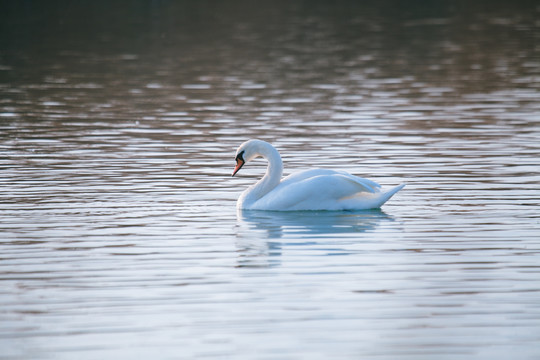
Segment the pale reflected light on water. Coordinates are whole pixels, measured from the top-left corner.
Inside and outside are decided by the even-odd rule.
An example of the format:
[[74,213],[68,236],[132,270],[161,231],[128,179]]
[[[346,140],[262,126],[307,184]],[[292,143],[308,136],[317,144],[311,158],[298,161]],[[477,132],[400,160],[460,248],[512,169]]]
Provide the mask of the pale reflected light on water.
[[[540,357],[540,10],[534,2],[354,2],[263,2],[256,7],[247,2],[209,3],[132,1],[121,6],[98,2],[87,5],[27,1],[0,4],[0,359],[193,358],[226,359],[536,359]],[[379,210],[355,212],[237,212],[235,202],[240,193],[264,173],[265,163],[254,160],[237,177],[231,178],[235,148],[248,138],[261,138],[274,144],[284,157],[285,173],[315,167],[342,169],[390,187],[406,181],[408,185]]]

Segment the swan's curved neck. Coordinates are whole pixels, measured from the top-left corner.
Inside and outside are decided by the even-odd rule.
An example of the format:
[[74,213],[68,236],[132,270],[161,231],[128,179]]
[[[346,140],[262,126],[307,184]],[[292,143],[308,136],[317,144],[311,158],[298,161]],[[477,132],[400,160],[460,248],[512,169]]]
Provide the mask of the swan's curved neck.
[[246,190],[241,196],[241,200],[238,206],[248,207],[272,190],[280,183],[283,171],[283,162],[277,150],[269,144],[264,144],[264,146],[260,146],[257,150],[257,154],[268,160],[268,166],[264,177],[255,184]]

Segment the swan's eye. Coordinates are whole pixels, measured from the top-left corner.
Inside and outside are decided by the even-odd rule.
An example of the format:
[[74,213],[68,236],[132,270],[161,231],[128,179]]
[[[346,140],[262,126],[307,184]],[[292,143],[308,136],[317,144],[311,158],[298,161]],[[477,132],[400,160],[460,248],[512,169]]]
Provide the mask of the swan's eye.
[[244,151],[241,151],[236,157],[236,166],[232,174],[233,177],[240,169],[241,169],[245,162],[243,158]]
[[243,157],[244,151],[241,151],[236,157],[235,161],[236,159],[236,161],[241,160],[243,163],[244,161]]

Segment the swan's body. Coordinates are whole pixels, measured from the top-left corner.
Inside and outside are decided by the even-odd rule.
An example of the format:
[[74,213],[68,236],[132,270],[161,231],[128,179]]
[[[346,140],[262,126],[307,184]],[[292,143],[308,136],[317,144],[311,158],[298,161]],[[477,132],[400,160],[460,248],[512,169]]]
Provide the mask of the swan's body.
[[269,143],[259,140],[249,140],[239,147],[236,154],[237,165],[233,173],[233,177],[246,162],[260,156],[268,160],[267,172],[262,179],[242,193],[237,202],[237,208],[242,209],[288,211],[301,210],[355,210],[379,208],[396,193],[406,185],[402,184],[385,192],[381,191],[380,185],[370,180],[352,175],[346,172],[326,169],[315,169],[303,171],[287,176],[282,181],[283,164],[278,151]]

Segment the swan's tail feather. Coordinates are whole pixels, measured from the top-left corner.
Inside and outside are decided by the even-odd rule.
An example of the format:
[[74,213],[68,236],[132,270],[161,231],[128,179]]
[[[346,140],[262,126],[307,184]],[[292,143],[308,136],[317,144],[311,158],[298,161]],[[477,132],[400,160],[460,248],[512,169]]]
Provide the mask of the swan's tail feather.
[[394,195],[404,187],[407,185],[405,184],[401,184],[383,193],[379,198],[379,203],[378,207],[382,206],[385,203]]
[[353,196],[345,198],[340,199],[339,205],[339,209],[337,208],[334,210],[353,210],[372,209],[376,209],[381,207],[385,203],[394,195],[403,188],[407,184],[401,184],[385,192],[379,192],[375,193],[363,192],[358,193]]

